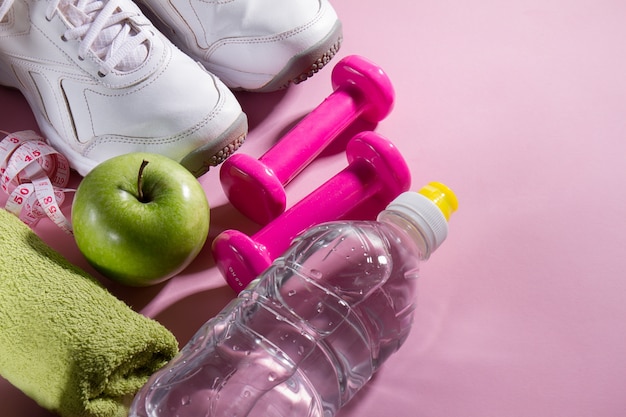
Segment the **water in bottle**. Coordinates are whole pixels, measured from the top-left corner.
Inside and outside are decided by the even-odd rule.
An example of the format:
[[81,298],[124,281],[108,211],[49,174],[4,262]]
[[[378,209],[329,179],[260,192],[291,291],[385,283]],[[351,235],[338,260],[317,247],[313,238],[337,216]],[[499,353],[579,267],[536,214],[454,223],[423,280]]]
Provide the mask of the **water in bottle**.
[[420,191],[400,194],[374,221],[337,221],[314,226],[300,235],[280,257],[217,315],[202,326],[177,357],[152,377],[134,399],[129,417],[332,417],[371,378],[373,374],[406,340],[412,324],[420,262],[428,258],[447,236],[447,219],[457,207],[457,200],[452,191],[441,183],[431,183]]

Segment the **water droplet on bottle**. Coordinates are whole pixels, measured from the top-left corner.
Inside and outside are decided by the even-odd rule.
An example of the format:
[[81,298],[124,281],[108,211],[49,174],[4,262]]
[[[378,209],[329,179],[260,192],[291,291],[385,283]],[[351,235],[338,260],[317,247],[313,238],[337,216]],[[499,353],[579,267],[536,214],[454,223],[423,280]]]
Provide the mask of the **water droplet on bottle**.
[[274,382],[277,378],[277,375],[274,373],[272,372],[268,374],[268,379],[270,382]]
[[305,347],[301,345],[300,345],[297,350],[297,352],[301,357],[305,352]]
[[320,302],[317,305],[316,311],[319,313],[322,313],[324,310],[324,304]]
[[190,404],[191,402],[191,398],[188,396],[183,396],[181,399],[181,404],[182,406],[186,406]]
[[243,392],[243,397],[245,398],[249,398],[251,394],[250,391],[247,390]]
[[295,290],[291,290],[288,292],[288,296],[291,297],[295,295],[296,295],[297,291]]
[[293,392],[297,393],[297,389],[298,387],[296,381],[295,381],[291,378],[286,381],[287,388],[288,387]]
[[320,279],[324,276],[323,275],[322,271],[315,269],[311,269],[310,272],[310,277],[314,279]]

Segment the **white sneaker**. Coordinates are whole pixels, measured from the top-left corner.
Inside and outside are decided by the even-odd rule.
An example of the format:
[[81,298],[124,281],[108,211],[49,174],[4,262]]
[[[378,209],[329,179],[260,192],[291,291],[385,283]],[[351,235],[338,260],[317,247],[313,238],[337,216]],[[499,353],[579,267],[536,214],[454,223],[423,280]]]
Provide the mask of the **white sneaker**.
[[156,26],[180,48],[215,74],[232,89],[254,91],[274,91],[305,80],[326,65],[339,49],[342,38],[342,26],[337,14],[327,0],[140,0],[147,14]]
[[160,153],[180,162],[197,176],[207,171],[209,165],[218,165],[241,144],[247,132],[247,119],[234,95],[226,86],[174,46],[159,32],[130,0],[0,0],[0,84],[19,89],[30,104],[42,133],[58,151],[65,155],[74,169],[84,176],[99,163],[116,155],[137,151]]

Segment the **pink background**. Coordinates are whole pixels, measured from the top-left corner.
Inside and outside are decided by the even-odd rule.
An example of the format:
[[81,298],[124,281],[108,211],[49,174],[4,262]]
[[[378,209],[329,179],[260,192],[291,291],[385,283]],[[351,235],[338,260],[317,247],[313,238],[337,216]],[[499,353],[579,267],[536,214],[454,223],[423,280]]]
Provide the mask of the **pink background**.
[[[375,129],[396,143],[411,166],[414,189],[431,180],[443,181],[457,192],[461,207],[451,220],[449,239],[424,267],[414,331],[403,349],[390,359],[366,388],[340,413],[340,417],[484,417],[623,416],[626,412],[626,279],[626,230],[623,217],[626,213],[626,2],[614,0],[493,0],[384,2],[371,0],[337,0],[334,4],[344,23],[345,41],[339,55],[360,54],[378,63],[390,76],[397,90],[396,107]],[[108,284],[115,294],[171,329],[182,343],[233,296],[216,269],[207,246],[187,271],[164,285],[139,290]],[[241,151],[258,156],[331,91],[329,68],[308,81],[285,92],[262,95],[238,94],[251,122],[251,132]],[[251,234],[259,228],[228,205],[214,170],[201,178],[212,207],[211,239],[225,228],[237,228]],[[291,205],[346,165],[340,147],[324,153],[287,188]],[[29,109],[18,92],[0,88],[0,129],[11,131],[36,128]],[[1,415],[40,417],[50,415],[0,378]],[[45,220],[35,229],[44,239],[74,262],[89,270],[71,239]]]

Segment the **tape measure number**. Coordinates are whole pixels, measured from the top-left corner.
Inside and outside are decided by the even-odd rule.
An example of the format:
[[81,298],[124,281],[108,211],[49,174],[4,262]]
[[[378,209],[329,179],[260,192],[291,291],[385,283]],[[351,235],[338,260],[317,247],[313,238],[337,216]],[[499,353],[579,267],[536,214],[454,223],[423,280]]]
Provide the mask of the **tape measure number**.
[[71,223],[62,212],[60,208],[64,201],[66,193],[76,191],[67,187],[70,177],[70,167],[67,158],[49,145],[38,135],[32,131],[22,131],[9,134],[0,142],[0,188],[9,195],[5,208],[17,216],[28,225],[32,227],[42,218],[49,218],[58,226],[67,233],[72,234]]

